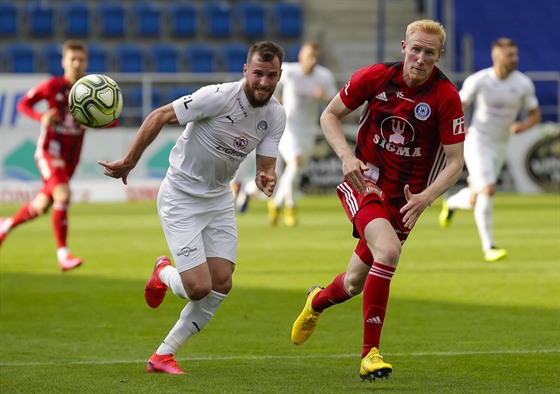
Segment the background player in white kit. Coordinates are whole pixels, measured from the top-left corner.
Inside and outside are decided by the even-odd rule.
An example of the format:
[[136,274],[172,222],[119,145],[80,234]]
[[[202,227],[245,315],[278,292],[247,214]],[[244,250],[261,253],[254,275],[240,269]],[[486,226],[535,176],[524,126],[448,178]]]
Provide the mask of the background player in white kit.
[[126,156],[122,159],[111,163],[99,162],[104,168],[105,175],[122,179],[126,185],[128,175],[138,162],[143,152],[167,124],[187,125],[170,153],[170,167],[158,193],[158,210],[162,225],[176,268],[172,267],[168,256],[161,256],[157,259],[153,273],[146,285],[145,296],[148,305],[155,308],[161,304],[169,286],[176,296],[189,300],[178,321],[163,342],[148,360],[147,371],[180,374],[184,373],[172,357],[184,343],[207,324],[232,288],[232,275],[235,266],[238,241],[233,198],[229,184],[241,162],[251,151],[256,150],[256,184],[267,196],[271,196],[276,183],[275,168],[279,142],[286,123],[285,111],[273,94],[280,77],[284,50],[273,42],[265,41],[253,45],[250,49],[243,69],[244,79],[236,82],[205,86],[191,95],[185,96],[151,112],[141,126]]
[[298,54],[298,62],[284,64],[282,77],[278,86],[278,95],[286,111],[287,119],[286,129],[282,137],[278,150],[285,165],[273,198],[268,204],[269,216],[269,222],[274,225],[278,221],[282,204],[284,204],[284,221],[289,226],[297,225],[295,193],[298,186],[302,169],[312,152],[316,138],[320,133],[318,122],[321,103],[328,103],[338,92],[334,76],[330,70],[319,64],[320,48],[317,43],[310,41],[303,43]]
[[[485,260],[490,262],[497,261],[507,256],[507,249],[497,248],[493,234],[493,199],[496,189],[496,185],[507,155],[507,142],[510,134],[516,134],[529,129],[541,121],[541,114],[533,82],[525,75],[517,70],[518,58],[518,49],[514,41],[508,38],[500,38],[492,43],[491,55],[493,66],[479,71],[465,79],[460,94],[463,106],[475,105],[472,120],[466,136],[464,150],[465,162],[469,173],[468,186],[445,200],[439,218],[441,228],[449,227],[453,212],[457,209],[470,209],[474,207],[474,217],[480,237]],[[521,121],[516,121],[522,109],[527,110],[527,116]]]

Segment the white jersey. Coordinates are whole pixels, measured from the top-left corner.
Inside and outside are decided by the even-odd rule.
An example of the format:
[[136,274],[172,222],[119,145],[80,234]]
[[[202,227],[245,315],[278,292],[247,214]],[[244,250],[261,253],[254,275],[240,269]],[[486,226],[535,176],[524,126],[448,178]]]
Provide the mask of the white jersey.
[[316,92],[320,89],[324,90],[324,94],[328,97],[334,97],[338,92],[334,76],[330,70],[320,65],[315,65],[311,74],[305,75],[302,70],[300,63],[284,63],[282,67],[282,75],[278,85],[278,90],[282,96],[282,103],[286,111],[287,118],[286,133],[292,133],[297,134],[308,133],[314,136],[317,134],[318,129],[319,107],[322,101],[316,97]]
[[277,158],[278,145],[285,127],[286,119],[285,111],[276,98],[272,97],[266,105],[256,108],[251,106],[243,90],[245,79],[236,82],[205,86],[192,94],[175,100],[173,105],[179,124],[187,126],[171,151],[169,159],[170,165],[166,177],[174,187],[189,194],[200,197],[215,197],[231,192],[229,184],[243,159],[255,148],[258,155]]
[[466,78],[459,93],[463,103],[469,105],[475,102],[475,107],[471,124],[468,131],[467,138],[479,138],[491,143],[505,143],[509,136],[509,127],[517,118],[521,109],[531,110],[538,107],[538,100],[535,94],[535,88],[531,79],[515,69],[504,81],[498,78],[493,68],[488,68],[479,71]]

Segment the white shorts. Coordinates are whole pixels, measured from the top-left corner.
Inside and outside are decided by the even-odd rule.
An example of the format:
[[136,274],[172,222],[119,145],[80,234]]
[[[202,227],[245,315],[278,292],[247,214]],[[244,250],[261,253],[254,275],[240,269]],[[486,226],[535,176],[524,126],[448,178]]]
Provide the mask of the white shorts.
[[507,144],[494,141],[490,141],[472,136],[467,135],[464,145],[464,155],[465,163],[467,167],[469,175],[469,185],[478,193],[487,186],[492,184],[496,184],[505,162],[507,153]]
[[157,202],[158,212],[165,236],[177,270],[182,272],[202,264],[210,257],[224,258],[235,264],[237,251],[238,239],[232,193],[227,193],[223,196],[208,199],[193,196],[177,189],[170,184],[166,178],[162,183],[159,190]]
[[315,142],[315,135],[312,133],[306,133],[303,135],[299,135],[286,129],[280,141],[278,148],[283,160],[287,162],[290,161],[294,161],[297,156],[302,156],[306,161],[312,153]]

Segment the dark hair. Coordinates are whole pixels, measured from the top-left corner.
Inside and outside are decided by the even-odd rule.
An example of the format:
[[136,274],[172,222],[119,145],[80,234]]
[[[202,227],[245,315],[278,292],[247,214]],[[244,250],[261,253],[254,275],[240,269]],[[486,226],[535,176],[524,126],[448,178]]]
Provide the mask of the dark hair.
[[247,59],[247,64],[250,64],[251,60],[256,52],[259,56],[259,61],[268,62],[272,62],[276,56],[278,57],[281,67],[285,53],[284,49],[278,45],[270,41],[262,41],[256,43],[251,46],[248,52]]
[[509,38],[499,38],[492,42],[491,48],[493,49],[497,47],[501,48],[510,47],[516,47],[516,42],[513,40]]
[[78,50],[83,51],[86,55],[88,54],[88,50],[87,46],[84,42],[80,40],[71,39],[66,41],[65,41],[62,48],[62,54],[63,54],[68,50]]

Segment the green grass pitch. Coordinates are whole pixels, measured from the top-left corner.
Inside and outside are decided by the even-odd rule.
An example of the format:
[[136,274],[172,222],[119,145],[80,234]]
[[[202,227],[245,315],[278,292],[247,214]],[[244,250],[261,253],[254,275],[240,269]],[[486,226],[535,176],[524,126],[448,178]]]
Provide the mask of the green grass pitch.
[[[359,393],[363,392],[556,393],[560,391],[560,201],[558,195],[527,196],[498,194],[495,200],[495,234],[500,246],[510,251],[505,262],[484,263],[472,212],[457,212],[449,229],[441,230],[437,223],[440,200],[426,210],[407,242],[392,286],[381,350],[395,370],[389,380],[361,383],[358,376],[361,346],[361,296],[325,311],[313,336],[302,347],[290,344],[291,325],[301,310],[308,286],[325,285],[344,269],[355,245],[350,225],[335,195],[306,197],[300,201],[300,225],[295,228],[267,226],[265,201],[252,201],[248,213],[238,216],[240,244],[233,289],[211,323],[176,354],[179,363],[190,375],[178,376],[145,373],[146,361],[178,318],[183,302],[170,293],[158,310],[147,307],[142,292],[157,256],[168,253],[154,203],[104,204],[74,204],[70,212],[70,247],[86,261],[78,270],[62,274],[59,270],[48,216],[26,224],[11,233],[0,251],[0,393]],[[11,215],[17,206],[2,205],[0,215]]]

